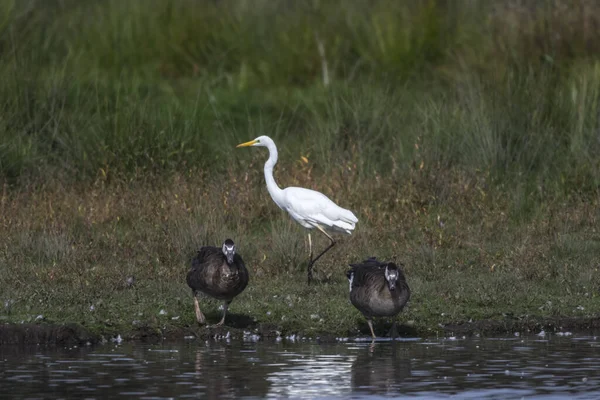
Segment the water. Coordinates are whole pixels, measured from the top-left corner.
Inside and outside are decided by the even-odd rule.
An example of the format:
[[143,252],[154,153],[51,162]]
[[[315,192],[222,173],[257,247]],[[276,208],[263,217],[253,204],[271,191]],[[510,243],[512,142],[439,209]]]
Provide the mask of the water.
[[229,399],[248,398],[324,398],[328,399],[409,397],[414,398],[504,399],[537,398],[560,399],[566,398],[600,399],[600,339],[592,336],[542,336],[488,339],[405,339],[395,342],[344,341],[332,344],[320,344],[313,342],[188,342],[151,345],[121,343],[95,347],[63,348],[22,347],[0,346],[0,397],[15,399],[82,398],[94,399],[111,398],[143,399],[186,398]]

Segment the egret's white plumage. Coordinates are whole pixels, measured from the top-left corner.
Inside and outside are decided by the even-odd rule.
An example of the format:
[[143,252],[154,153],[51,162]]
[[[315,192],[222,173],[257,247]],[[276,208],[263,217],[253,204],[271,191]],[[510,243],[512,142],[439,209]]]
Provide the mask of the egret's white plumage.
[[274,202],[282,209],[288,212],[292,218],[305,228],[310,229],[316,228],[327,236],[331,241],[331,245],[314,259],[312,259],[312,247],[310,233],[308,233],[310,257],[308,269],[308,278],[310,283],[312,272],[312,264],[335,244],[334,240],[325,230],[351,234],[358,220],[352,212],[339,206],[322,193],[309,189],[297,187],[280,188],[276,183],[273,176],[273,168],[277,162],[278,156],[276,145],[269,136],[260,136],[253,140],[239,145],[236,147],[258,146],[267,147],[269,151],[269,157],[264,166],[264,172],[267,188]]

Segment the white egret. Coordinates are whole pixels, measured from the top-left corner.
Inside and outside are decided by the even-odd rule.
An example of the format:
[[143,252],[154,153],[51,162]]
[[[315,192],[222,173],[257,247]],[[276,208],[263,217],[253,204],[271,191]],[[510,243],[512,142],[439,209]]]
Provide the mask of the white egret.
[[292,218],[305,228],[310,230],[316,228],[326,236],[331,242],[329,246],[313,259],[311,235],[308,231],[309,252],[308,275],[308,284],[312,279],[312,267],[319,258],[334,246],[336,242],[327,231],[351,234],[358,220],[356,216],[349,210],[340,207],[322,193],[309,189],[297,187],[280,188],[274,180],[273,169],[278,159],[278,152],[274,142],[269,136],[259,136],[255,140],[240,144],[236,147],[260,146],[269,149],[269,157],[264,166],[264,174],[268,191],[275,203],[282,209],[288,212]]

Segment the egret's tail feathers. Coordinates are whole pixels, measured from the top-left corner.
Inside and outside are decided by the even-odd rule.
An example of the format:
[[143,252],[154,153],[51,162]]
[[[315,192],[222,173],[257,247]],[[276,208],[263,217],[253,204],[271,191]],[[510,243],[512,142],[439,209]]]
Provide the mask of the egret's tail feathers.
[[313,226],[318,226],[335,231],[350,234],[355,229],[355,225],[358,220],[353,213],[342,208],[340,212],[333,216],[322,214],[317,214],[305,219],[307,223]]
[[339,210],[339,215],[337,220],[332,221],[332,228],[336,230],[340,230],[345,232],[350,235],[355,228],[355,224],[358,222],[358,218],[349,210],[343,208]]
[[355,223],[350,223],[345,221],[339,220],[340,221],[335,221],[333,222],[331,227],[332,229],[342,231],[350,235],[355,228]]
[[346,209],[342,209],[340,215],[340,220],[352,225],[353,227],[354,230],[354,226],[358,221],[358,219],[354,214],[352,211]]

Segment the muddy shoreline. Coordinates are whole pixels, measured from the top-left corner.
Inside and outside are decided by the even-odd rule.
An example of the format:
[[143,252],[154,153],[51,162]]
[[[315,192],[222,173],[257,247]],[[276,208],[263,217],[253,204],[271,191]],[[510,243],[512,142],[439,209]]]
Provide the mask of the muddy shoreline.
[[[325,333],[306,336],[301,332],[280,332],[277,327],[267,324],[261,324],[245,329],[226,327],[175,327],[161,328],[149,326],[141,326],[125,331],[108,330],[98,333],[78,324],[25,324],[5,323],[0,326],[0,345],[56,345],[60,346],[91,345],[119,341],[133,341],[145,343],[155,343],[165,341],[196,340],[221,340],[225,339],[236,340],[273,340],[279,337],[285,339],[290,337],[303,338],[320,342],[336,342],[339,336]],[[592,317],[564,317],[490,320],[450,323],[433,328],[417,328],[404,325],[397,326],[400,336],[414,337],[459,336],[471,336],[476,335],[487,336],[513,334],[517,332],[521,334],[534,334],[543,331],[547,333],[567,332],[585,334],[600,332],[600,316]]]

